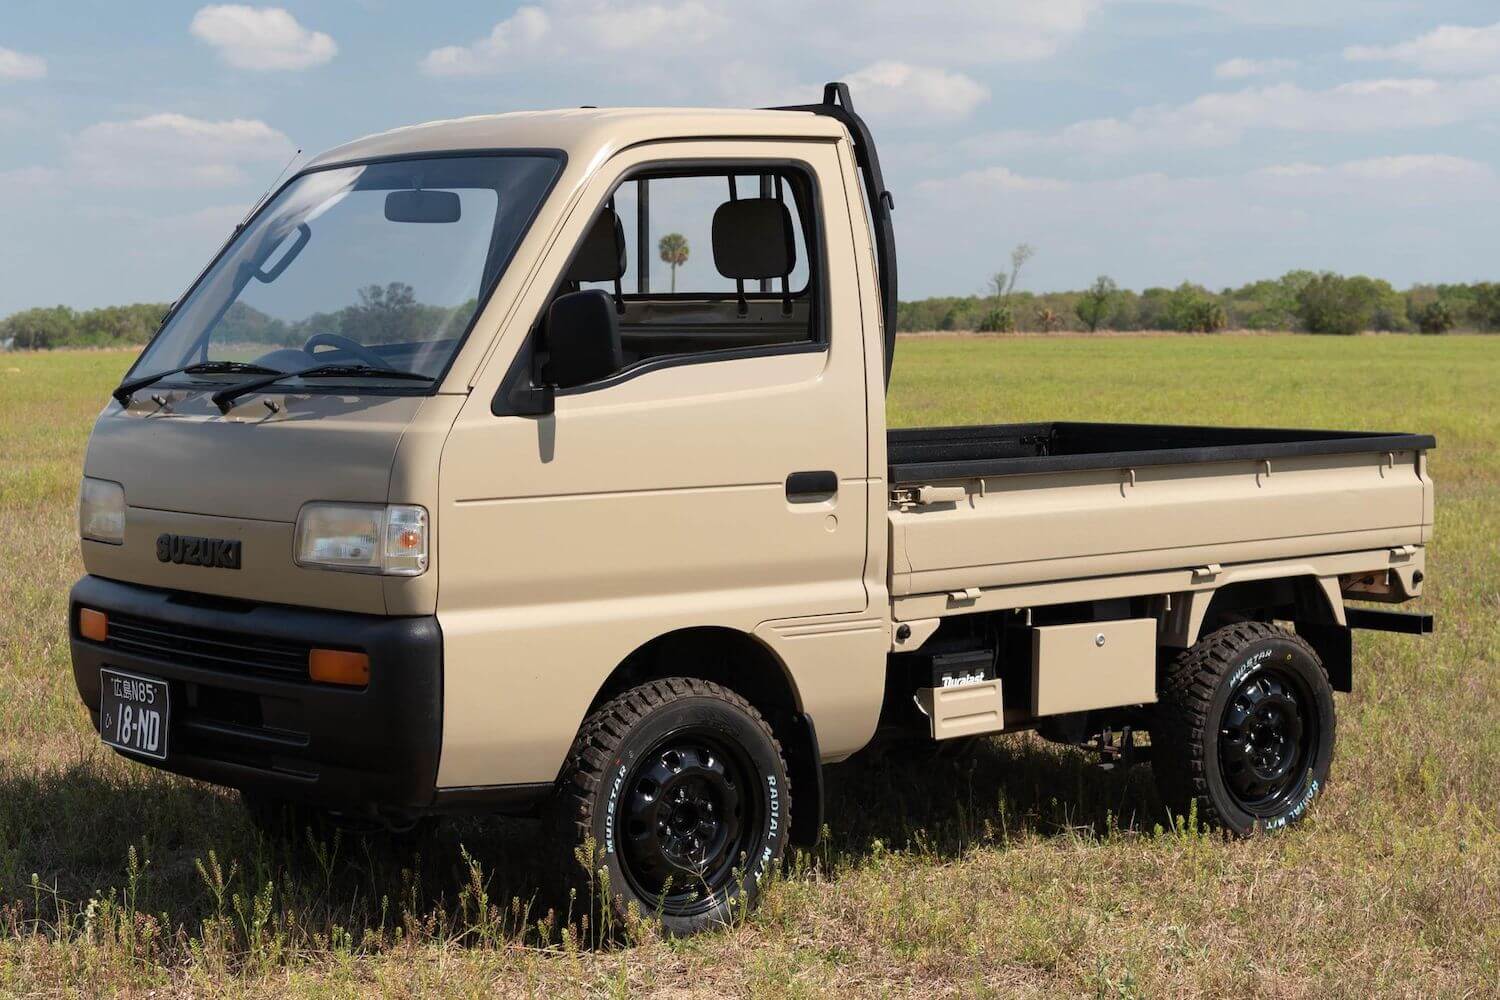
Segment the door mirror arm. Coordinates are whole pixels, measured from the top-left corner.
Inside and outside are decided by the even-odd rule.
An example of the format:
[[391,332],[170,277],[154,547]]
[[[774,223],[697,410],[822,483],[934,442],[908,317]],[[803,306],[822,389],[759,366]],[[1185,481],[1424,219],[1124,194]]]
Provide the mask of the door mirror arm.
[[518,388],[511,395],[511,412],[516,415],[529,416],[541,416],[550,415],[555,412],[555,397],[557,386],[550,383],[539,385],[528,385]]

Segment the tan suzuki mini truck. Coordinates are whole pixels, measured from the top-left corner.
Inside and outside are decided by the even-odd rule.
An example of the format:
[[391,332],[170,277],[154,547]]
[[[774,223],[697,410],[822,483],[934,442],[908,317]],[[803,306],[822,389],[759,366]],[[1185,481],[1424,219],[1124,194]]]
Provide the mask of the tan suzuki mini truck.
[[1434,518],[1428,435],[1067,423],[887,430],[884,392],[894,355],[897,282],[891,199],[871,137],[838,83],[815,105],[762,110],[586,109],[476,117],[396,129],[323,153],[261,202],[178,302],[98,417],[87,451],[79,513],[86,575],[71,592],[70,623],[75,681],[105,743],[138,762],[238,789],[261,821],[298,813],[398,831],[445,812],[542,812],[556,820],[561,860],[591,843],[618,912],[657,913],[674,934],[711,926],[756,898],[763,875],[822,828],[822,764],[849,759],[881,732],[931,743],[1029,729],[1113,759],[1150,758],[1168,807],[1245,835],[1299,820],[1329,779],[1337,692],[1352,689],[1352,629],[1429,632],[1431,617],[1372,608],[1418,597]]

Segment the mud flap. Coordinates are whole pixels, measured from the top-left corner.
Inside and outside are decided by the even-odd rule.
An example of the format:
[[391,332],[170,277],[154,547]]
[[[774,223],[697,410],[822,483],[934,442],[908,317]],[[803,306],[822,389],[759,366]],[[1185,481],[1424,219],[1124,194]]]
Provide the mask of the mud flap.
[[1321,661],[1334,691],[1348,693],[1352,691],[1352,629],[1344,625],[1296,622],[1296,632],[1311,645]]
[[809,848],[815,846],[820,839],[824,818],[824,781],[819,747],[814,721],[809,714],[794,714],[787,717],[788,753],[787,763],[792,792],[792,823],[787,842],[798,847]]

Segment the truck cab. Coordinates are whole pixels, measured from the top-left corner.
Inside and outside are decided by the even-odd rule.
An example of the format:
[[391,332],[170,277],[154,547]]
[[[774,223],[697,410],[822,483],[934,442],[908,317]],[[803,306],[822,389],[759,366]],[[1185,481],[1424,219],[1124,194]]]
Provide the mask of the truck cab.
[[586,843],[617,893],[603,905],[657,913],[674,933],[719,923],[794,843],[811,843],[821,826],[821,766],[862,750],[883,726],[930,742],[1042,725],[1051,736],[1115,753],[1132,728],[1154,734],[1173,671],[1204,670],[1205,641],[1257,665],[1285,656],[1280,674],[1224,678],[1225,698],[1252,706],[1243,754],[1278,802],[1248,809],[1251,785],[1177,774],[1182,801],[1229,793],[1215,817],[1242,833],[1296,819],[1325,780],[1332,741],[1332,688],[1348,679],[1353,626],[1422,630],[1431,620],[1344,610],[1344,593],[1395,602],[1419,594],[1432,498],[1422,436],[1054,425],[886,432],[884,390],[893,360],[896,280],[891,208],[873,142],[840,84],[820,104],[772,110],[582,109],[442,121],[366,137],[317,157],[255,208],[171,312],[96,420],[79,505],[85,576],[73,589],[70,614],[75,681],[106,742],[140,762],[241,790],[260,816],[295,804],[346,820],[400,828],[441,813],[543,810],[558,827],[562,866]]

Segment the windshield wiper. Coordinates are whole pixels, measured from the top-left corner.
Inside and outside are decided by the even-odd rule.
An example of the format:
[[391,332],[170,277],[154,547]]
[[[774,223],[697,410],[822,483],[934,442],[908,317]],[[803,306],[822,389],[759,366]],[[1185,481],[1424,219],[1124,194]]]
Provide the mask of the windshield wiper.
[[370,366],[361,364],[325,364],[297,371],[275,373],[243,382],[215,392],[210,398],[224,415],[229,412],[235,399],[243,395],[257,391],[283,379],[299,377],[327,377],[380,378],[413,380],[431,383],[435,381],[433,377],[414,372]]
[[237,373],[252,374],[275,374],[277,370],[265,366],[247,362],[221,360],[195,363],[149,375],[123,381],[111,392],[112,397],[118,401],[122,407],[128,406],[131,398],[135,392],[171,375],[184,373],[189,374]]

